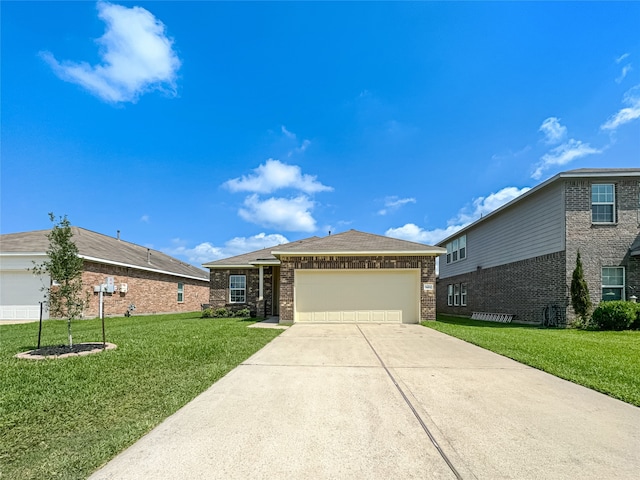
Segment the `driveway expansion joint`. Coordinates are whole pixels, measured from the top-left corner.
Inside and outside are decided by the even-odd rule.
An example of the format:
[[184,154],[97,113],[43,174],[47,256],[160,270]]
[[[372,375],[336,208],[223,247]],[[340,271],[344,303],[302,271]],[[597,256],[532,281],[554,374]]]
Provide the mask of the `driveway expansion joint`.
[[380,363],[410,409],[424,431],[440,455],[457,479],[460,480],[463,478],[452,463],[435,438],[408,397],[387,367],[382,359],[362,330],[360,329],[359,325],[356,325],[358,329],[369,346],[378,359]]

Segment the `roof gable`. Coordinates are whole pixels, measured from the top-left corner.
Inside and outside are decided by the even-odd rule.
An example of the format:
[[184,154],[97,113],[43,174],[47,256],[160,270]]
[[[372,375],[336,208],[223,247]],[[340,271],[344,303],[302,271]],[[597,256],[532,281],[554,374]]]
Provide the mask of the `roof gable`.
[[260,265],[279,264],[279,257],[283,255],[320,255],[324,254],[339,255],[439,255],[445,252],[443,248],[352,230],[338,234],[321,237],[316,236],[236,256],[218,260],[204,264],[205,268],[250,268]]
[[287,244],[273,250],[273,254],[277,257],[282,255],[321,254],[346,255],[373,255],[377,254],[386,255],[398,254],[403,255],[438,255],[444,252],[442,248],[404,240],[354,230],[350,230],[339,234],[331,235],[298,245]]
[[473,228],[499,213],[520,204],[521,201],[537,194],[538,192],[552,184],[563,179],[570,179],[593,178],[597,179],[618,178],[629,178],[640,177],[640,169],[634,168],[582,168],[561,172],[539,184],[494,210],[469,224],[437,243],[437,245],[445,245],[451,240],[464,234]]

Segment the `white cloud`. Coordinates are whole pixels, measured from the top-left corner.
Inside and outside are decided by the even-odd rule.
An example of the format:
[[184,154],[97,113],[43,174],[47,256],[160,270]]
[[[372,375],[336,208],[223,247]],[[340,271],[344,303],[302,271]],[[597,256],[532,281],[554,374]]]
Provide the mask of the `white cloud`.
[[575,139],[571,139],[564,143],[554,148],[549,152],[541,157],[541,161],[537,164],[536,168],[531,177],[537,180],[541,178],[544,171],[553,166],[562,166],[576,159],[589,155],[601,153],[603,151],[592,147],[587,143]]
[[622,68],[620,76],[615,79],[616,83],[621,83],[627,75],[632,69],[632,68],[631,64],[627,64]]
[[106,24],[105,34],[96,41],[100,47],[101,64],[91,65],[86,62],[58,61],[51,52],[41,52],[41,56],[61,79],[80,85],[103,100],[110,103],[135,102],[141,94],[154,90],[159,90],[175,94],[177,72],[182,63],[173,49],[173,41],[166,36],[165,25],[146,9],[137,6],[130,8],[105,2],[100,0],[97,4],[98,15]]
[[431,230],[424,229],[412,223],[406,224],[401,227],[388,229],[385,233],[386,236],[433,245],[452,235],[463,228],[480,218],[497,209],[517,197],[527,192],[530,188],[505,187],[497,192],[492,193],[485,197],[479,197],[472,200],[471,205],[472,208],[466,207],[462,208],[454,218],[450,219],[446,228],[438,228]]
[[140,219],[141,222],[148,223],[150,222],[150,216],[146,214],[144,214]]
[[397,210],[406,204],[411,203],[416,203],[415,198],[400,198],[396,196],[389,196],[385,198],[385,208],[378,211],[378,215],[385,215],[393,212]]
[[626,92],[623,98],[623,102],[628,106],[620,110],[614,115],[609,118],[600,128],[603,130],[608,130],[615,131],[619,126],[640,118],[640,85],[636,85]]
[[185,241],[176,238],[171,242],[175,245],[170,248],[163,249],[163,252],[173,256],[178,256],[186,258],[191,263],[199,265],[208,262],[270,247],[290,242],[286,237],[280,234],[270,234],[260,233],[250,237],[235,237],[229,240],[221,247],[217,247],[207,241],[192,248],[188,248]]
[[545,136],[544,142],[548,144],[553,144],[561,142],[565,137],[567,132],[567,128],[561,125],[557,117],[549,117],[543,121],[539,129]]
[[308,194],[333,190],[333,188],[322,184],[316,180],[316,176],[306,174],[302,174],[300,166],[284,164],[278,160],[270,159],[265,162],[267,163],[256,168],[252,174],[229,180],[224,185],[233,192],[243,191],[268,194],[280,189],[290,188],[302,191]]
[[460,225],[450,226],[444,229],[425,230],[412,223],[408,223],[401,227],[388,229],[385,233],[386,236],[420,243],[424,243],[432,246],[467,225]]
[[[304,153],[311,144],[311,141],[305,138],[300,145],[296,146],[293,150],[288,152],[287,156],[290,157],[295,153]],[[297,144],[297,135],[289,130],[282,124],[281,129],[282,133],[289,139]]]
[[629,57],[630,54],[628,53],[624,53],[619,57],[615,59],[615,62],[619,64],[620,63],[624,60]]
[[287,231],[296,231],[311,232],[316,230],[316,222],[310,213],[314,206],[314,202],[304,194],[294,198],[277,198],[273,197],[265,200],[261,199],[255,194],[246,198],[238,213],[245,221],[261,225],[266,227],[270,227]]
[[282,124],[281,129],[282,133],[289,138],[295,140],[297,138],[295,133],[291,132],[283,125]]

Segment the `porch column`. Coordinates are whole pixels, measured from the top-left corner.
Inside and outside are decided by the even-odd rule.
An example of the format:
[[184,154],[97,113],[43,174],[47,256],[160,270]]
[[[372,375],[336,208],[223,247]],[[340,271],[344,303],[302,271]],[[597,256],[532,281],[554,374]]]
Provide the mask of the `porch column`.
[[263,265],[259,265],[259,296],[258,300],[261,301],[263,300],[264,280],[264,269]]

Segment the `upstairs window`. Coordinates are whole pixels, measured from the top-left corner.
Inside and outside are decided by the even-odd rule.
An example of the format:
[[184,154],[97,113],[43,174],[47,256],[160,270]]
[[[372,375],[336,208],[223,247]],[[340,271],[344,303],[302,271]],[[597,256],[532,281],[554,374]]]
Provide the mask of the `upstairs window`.
[[591,188],[592,197],[591,201],[592,217],[592,223],[615,223],[615,185],[611,184],[593,184]]
[[602,301],[620,300],[624,300],[625,274],[624,267],[602,267]]
[[466,258],[466,234],[446,244],[446,262],[447,264],[462,260]]
[[246,275],[230,275],[229,285],[230,293],[230,303],[246,303]]

